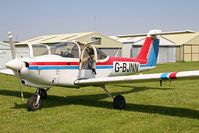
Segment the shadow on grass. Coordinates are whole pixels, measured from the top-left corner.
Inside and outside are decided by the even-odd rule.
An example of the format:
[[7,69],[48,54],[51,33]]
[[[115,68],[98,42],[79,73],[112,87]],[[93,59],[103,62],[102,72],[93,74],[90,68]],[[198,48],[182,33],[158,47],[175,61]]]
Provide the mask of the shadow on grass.
[[[107,94],[93,94],[91,95],[87,95],[69,96],[65,97],[59,96],[54,96],[50,95],[47,100],[43,101],[45,102],[43,108],[49,108],[61,106],[70,105],[82,105],[86,106],[103,108],[112,109],[112,102],[104,101],[102,101],[100,100],[108,97]],[[157,114],[170,116],[179,117],[183,117],[195,119],[199,119],[199,111],[197,110],[190,109],[177,107],[169,107],[165,106],[149,105],[139,104],[129,103],[127,102],[125,111],[130,111],[146,113],[153,114]],[[0,90],[0,95],[12,96],[16,97],[20,97],[20,96],[18,91],[4,90]],[[136,91],[134,89],[129,91],[119,92],[115,93],[111,93],[114,95],[121,94],[126,94],[138,92],[138,87]],[[15,103],[15,107],[12,108],[26,108],[26,104],[19,104]],[[27,98],[31,96],[33,94],[25,92],[24,91],[25,98]],[[151,89],[153,88],[149,88],[147,89]]]
[[[150,87],[144,86],[140,87],[129,85],[117,85],[117,87],[129,88],[127,89],[132,88],[131,93],[134,93],[148,90],[167,90],[172,89],[172,90],[175,88],[167,87],[168,88],[160,87]],[[114,86],[116,86],[115,84]]]

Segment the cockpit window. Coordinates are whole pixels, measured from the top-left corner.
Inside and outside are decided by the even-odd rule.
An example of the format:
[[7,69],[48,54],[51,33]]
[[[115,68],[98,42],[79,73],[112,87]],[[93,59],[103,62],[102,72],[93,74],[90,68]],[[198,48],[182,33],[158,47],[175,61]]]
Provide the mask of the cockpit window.
[[79,58],[79,46],[78,48],[77,44],[70,42],[65,42],[56,44],[52,47],[51,48],[51,54],[58,55],[62,57],[77,58]]
[[97,50],[97,59],[100,60],[104,59],[108,56],[99,49],[95,49]]
[[39,56],[45,55],[49,54],[49,51],[47,46],[42,44],[34,44],[33,46],[32,44],[33,54],[34,57]]

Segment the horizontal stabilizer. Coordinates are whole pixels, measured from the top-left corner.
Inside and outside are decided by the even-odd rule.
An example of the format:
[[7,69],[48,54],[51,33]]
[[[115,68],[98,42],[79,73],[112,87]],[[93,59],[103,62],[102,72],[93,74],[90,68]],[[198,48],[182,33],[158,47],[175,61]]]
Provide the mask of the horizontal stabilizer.
[[150,36],[159,35],[165,35],[178,34],[189,33],[193,33],[195,32],[191,30],[179,31],[165,32],[156,32],[159,30],[153,30],[149,31],[149,33],[138,34],[134,34],[122,35],[118,35],[116,36],[120,38],[133,37],[143,36],[152,35]]

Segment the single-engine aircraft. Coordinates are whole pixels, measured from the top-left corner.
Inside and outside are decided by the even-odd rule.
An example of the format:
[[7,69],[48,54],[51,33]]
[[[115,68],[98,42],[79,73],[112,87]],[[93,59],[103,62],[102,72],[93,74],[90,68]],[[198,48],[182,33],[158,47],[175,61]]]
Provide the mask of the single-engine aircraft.
[[[16,52],[15,45],[13,41],[11,33],[9,33],[9,38],[13,60],[12,60],[5,64],[8,69],[0,71],[1,73],[15,75],[19,78],[20,83],[26,85],[31,86],[37,88],[37,91],[31,96],[27,102],[27,109],[30,111],[35,111],[42,108],[41,99],[47,99],[47,90],[54,86],[58,86],[79,88],[83,86],[100,86],[113,100],[113,108],[118,109],[124,109],[126,104],[124,96],[119,95],[115,96],[115,97],[111,95],[105,86],[107,83],[120,82],[144,82],[157,80],[158,81],[175,79],[186,78],[198,78],[199,74],[199,70],[191,71],[174,72],[166,73],[145,74],[141,74],[131,75],[130,74],[145,70],[154,68],[156,66],[159,48],[159,42],[158,35],[168,34],[169,33],[164,33],[158,30],[152,30],[148,33],[140,52],[136,58],[110,57],[95,47],[95,45],[100,45],[100,39],[97,39],[86,44],[84,44],[74,41],[66,42],[62,42],[57,44],[50,48],[42,56],[32,57],[16,58]],[[39,48],[37,51],[40,52]],[[12,72],[7,70],[12,70]]]

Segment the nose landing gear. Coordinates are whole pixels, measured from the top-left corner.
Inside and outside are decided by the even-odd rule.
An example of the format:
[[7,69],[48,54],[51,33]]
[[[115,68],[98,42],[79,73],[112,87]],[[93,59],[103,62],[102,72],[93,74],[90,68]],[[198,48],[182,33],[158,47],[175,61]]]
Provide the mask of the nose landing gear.
[[35,111],[39,109],[41,109],[42,105],[42,103],[41,99],[47,99],[47,90],[49,89],[46,90],[42,88],[38,88],[35,94],[30,97],[27,103],[27,107],[28,111]]
[[42,102],[40,98],[40,95],[33,94],[35,95],[32,95],[29,99],[27,103],[27,107],[28,111],[35,111],[41,108],[42,104]]

